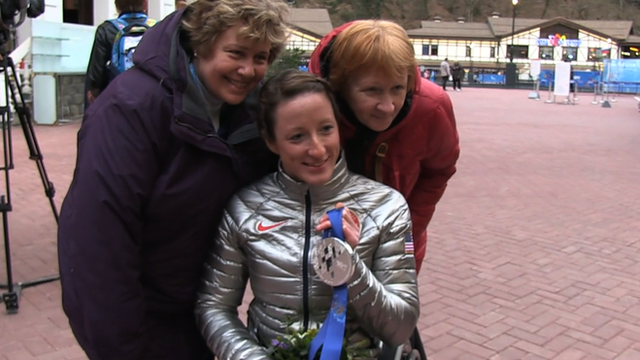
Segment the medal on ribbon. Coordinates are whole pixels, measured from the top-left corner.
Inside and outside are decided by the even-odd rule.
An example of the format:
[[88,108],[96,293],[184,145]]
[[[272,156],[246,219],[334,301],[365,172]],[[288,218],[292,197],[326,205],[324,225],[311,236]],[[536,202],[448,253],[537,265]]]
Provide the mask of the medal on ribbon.
[[312,255],[312,261],[315,271],[323,282],[333,287],[333,298],[330,310],[318,333],[310,344],[308,360],[314,360],[318,351],[322,347],[320,360],[340,360],[345,329],[347,306],[347,287],[346,283],[353,275],[355,267],[352,260],[353,249],[345,242],[342,221],[342,215],[344,208],[330,210],[327,214],[332,227],[324,232],[323,239],[314,248]]
[[312,263],[319,278],[325,283],[333,287],[336,287],[344,284],[353,276],[354,268],[352,258],[353,251],[349,245],[344,241],[338,238],[330,236],[323,239],[315,246],[312,255]]

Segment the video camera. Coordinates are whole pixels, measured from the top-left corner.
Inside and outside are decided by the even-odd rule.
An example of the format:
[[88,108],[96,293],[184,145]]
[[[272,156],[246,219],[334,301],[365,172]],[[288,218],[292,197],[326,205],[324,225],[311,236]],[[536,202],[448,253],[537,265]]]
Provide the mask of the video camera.
[[[32,18],[36,18],[45,12],[45,0],[0,0],[0,46],[3,46],[12,36],[11,30],[20,26],[27,17]],[[16,20],[16,16],[18,16],[17,22]]]

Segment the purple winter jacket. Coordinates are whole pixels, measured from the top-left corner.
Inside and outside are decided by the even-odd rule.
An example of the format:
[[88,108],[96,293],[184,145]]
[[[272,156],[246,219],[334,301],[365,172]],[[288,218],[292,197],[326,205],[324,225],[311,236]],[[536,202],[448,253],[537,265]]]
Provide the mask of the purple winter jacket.
[[187,67],[192,52],[185,50],[178,28],[183,9],[165,18],[146,33],[134,56],[135,67],[116,78],[88,109],[78,136],[77,162],[73,180],[63,204],[59,221],[58,248],[64,309],[77,340],[92,360],[204,360],[212,357],[195,325],[194,302],[205,259],[211,247],[224,207],[231,196],[242,187],[276,169],[277,158],[269,152],[259,136],[255,126],[250,97],[240,106],[223,105],[220,120],[230,125],[226,141],[217,135],[205,111],[204,100]]

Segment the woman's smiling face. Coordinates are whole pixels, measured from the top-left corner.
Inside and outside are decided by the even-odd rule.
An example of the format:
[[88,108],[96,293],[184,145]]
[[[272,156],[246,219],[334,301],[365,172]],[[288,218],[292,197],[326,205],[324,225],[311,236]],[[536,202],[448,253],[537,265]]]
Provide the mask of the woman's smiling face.
[[212,47],[209,54],[198,54],[194,61],[195,69],[199,79],[213,96],[229,104],[240,104],[264,77],[267,71],[269,55],[271,48],[271,43],[267,41],[254,41],[238,34],[244,24],[238,23],[219,34],[213,42]]
[[294,179],[312,185],[322,185],[328,182],[331,178],[340,153],[340,139],[334,112],[331,102],[325,94],[312,92],[307,92],[283,102],[276,107],[274,114],[274,139],[268,142],[268,146],[272,151],[280,156],[282,167],[285,173]]

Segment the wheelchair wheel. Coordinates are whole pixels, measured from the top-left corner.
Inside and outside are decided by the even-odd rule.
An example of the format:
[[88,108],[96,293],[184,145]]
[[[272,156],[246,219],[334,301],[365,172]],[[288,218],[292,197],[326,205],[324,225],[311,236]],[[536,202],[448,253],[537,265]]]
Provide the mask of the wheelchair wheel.
[[417,327],[406,345],[411,345],[409,346],[402,346],[394,348],[391,348],[385,345],[382,347],[380,357],[379,355],[378,360],[427,360],[427,358],[421,338]]
[[[420,334],[417,328],[416,328],[410,340],[412,345],[413,351],[408,355],[410,356],[406,359],[409,360],[416,360],[418,359],[423,360],[427,360],[426,352],[425,352],[423,343],[421,339]],[[418,353],[419,357],[415,358],[410,357],[414,352]]]
[[407,355],[406,360],[422,360],[422,358],[418,350],[414,349]]

